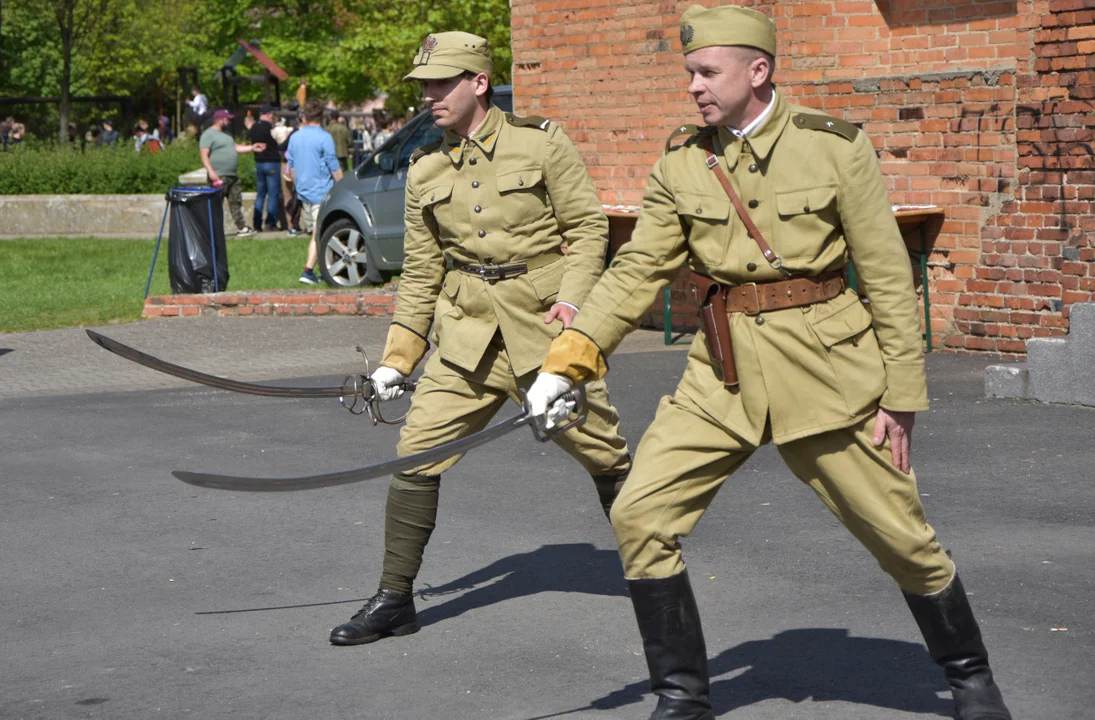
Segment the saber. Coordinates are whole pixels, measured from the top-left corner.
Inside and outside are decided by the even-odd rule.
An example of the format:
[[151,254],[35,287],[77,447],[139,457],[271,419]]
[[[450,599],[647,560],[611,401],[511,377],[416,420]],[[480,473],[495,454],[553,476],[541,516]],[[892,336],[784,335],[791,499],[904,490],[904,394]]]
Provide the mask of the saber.
[[[342,386],[308,387],[291,387],[255,384],[219,377],[167,362],[100,334],[90,329],[85,330],[92,341],[107,350],[126,359],[156,371],[207,386],[241,393],[269,397],[308,398],[339,398],[343,405],[354,414],[369,413],[374,425],[378,422],[389,424],[398,424],[403,419],[387,421],[380,415],[375,396],[375,389],[369,377],[368,359],[365,355],[366,375],[347,376]],[[412,392],[417,385],[413,382],[404,382],[403,391]],[[360,411],[356,409],[360,400],[366,408]],[[359,347],[359,351],[365,356],[364,351]]]
[[172,472],[175,477],[191,485],[207,488],[248,492],[284,492],[327,488],[350,484],[409,470],[430,463],[442,461],[499,438],[522,426],[530,426],[536,439],[544,442],[584,421],[586,417],[584,389],[578,386],[556,400],[572,404],[577,417],[558,427],[548,429],[544,426],[545,415],[531,416],[526,400],[521,413],[492,425],[481,431],[408,456],[359,468],[308,476],[284,478],[258,478],[200,473],[177,470]]

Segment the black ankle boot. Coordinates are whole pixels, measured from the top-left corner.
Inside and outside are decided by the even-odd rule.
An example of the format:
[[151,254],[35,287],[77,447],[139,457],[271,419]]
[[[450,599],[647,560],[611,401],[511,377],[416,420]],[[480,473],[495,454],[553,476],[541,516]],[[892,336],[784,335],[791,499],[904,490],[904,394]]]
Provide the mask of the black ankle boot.
[[658,697],[658,704],[649,720],[714,720],[709,694],[709,680],[706,651],[699,615],[686,570],[669,578],[628,580],[628,586],[638,622],[651,679],[652,690]]
[[384,637],[409,635],[417,632],[419,628],[412,596],[382,588],[372,597],[365,604],[347,623],[337,627],[331,632],[330,643],[337,645],[356,645],[374,642]]
[[922,633],[932,659],[943,668],[946,679],[951,688],[958,717],[962,720],[1012,720],[988,663],[988,655],[961,581],[956,574],[949,587],[934,595],[903,594]]

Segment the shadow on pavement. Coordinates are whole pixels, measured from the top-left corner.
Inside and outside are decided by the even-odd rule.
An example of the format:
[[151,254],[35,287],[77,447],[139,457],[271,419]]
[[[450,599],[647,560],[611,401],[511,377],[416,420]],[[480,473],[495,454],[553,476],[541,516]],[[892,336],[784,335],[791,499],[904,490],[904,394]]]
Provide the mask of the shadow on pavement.
[[[781,699],[799,703],[806,701],[839,701],[927,715],[953,717],[952,700],[938,697],[937,692],[948,690],[940,669],[933,664],[923,646],[902,641],[850,636],[847,630],[812,628],[784,631],[770,639],[745,642],[708,660],[712,681],[711,696],[716,715],[723,715],[737,709],[772,699]],[[583,707],[530,719],[543,720],[589,710],[609,710],[644,702],[643,711],[651,711],[655,705],[647,680],[624,687]]]
[[[415,593],[427,606],[420,605],[418,615],[421,625],[427,625],[444,621],[474,609],[517,598],[548,592],[564,592],[623,597],[627,596],[618,554],[615,550],[600,550],[588,542],[544,546],[534,551],[502,558],[488,566],[441,586],[423,588]],[[460,597],[434,606],[428,605],[430,599],[464,591]]]
[[1,356],[14,352],[14,350],[10,348],[0,348],[0,356]]

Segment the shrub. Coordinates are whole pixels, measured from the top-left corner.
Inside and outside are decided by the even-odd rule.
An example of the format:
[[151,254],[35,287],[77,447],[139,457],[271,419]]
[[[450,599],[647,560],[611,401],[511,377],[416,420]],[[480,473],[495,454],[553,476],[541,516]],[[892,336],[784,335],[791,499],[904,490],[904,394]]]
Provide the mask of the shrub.
[[[0,154],[0,194],[160,194],[179,184],[179,175],[202,168],[197,142],[182,142],[169,145],[156,154],[134,151],[131,142],[121,141],[116,145],[106,148],[94,148],[82,151],[45,145],[16,147]],[[255,190],[254,158],[252,154],[239,155],[239,172],[245,190]]]

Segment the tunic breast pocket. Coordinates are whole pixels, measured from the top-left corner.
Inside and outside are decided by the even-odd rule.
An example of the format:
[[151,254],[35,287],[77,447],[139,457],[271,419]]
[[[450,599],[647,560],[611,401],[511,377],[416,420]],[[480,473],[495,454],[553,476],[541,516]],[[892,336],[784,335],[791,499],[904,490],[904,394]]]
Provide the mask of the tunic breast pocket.
[[420,193],[422,211],[424,219],[432,217],[441,235],[445,237],[452,237],[452,231],[453,219],[452,197],[453,183],[446,183],[427,188]]
[[677,212],[685,226],[690,250],[705,266],[715,267],[724,263],[729,247],[729,221],[730,203],[727,198],[720,199],[710,195],[692,192],[678,192],[675,196]]
[[836,189],[832,186],[820,186],[776,193],[776,203],[780,221],[773,249],[784,259],[812,260],[819,255],[827,241],[833,234],[839,223],[839,215],[836,202]]
[[501,172],[497,175],[497,188],[500,195],[506,231],[510,231],[540,219],[544,214],[549,202],[541,168],[537,167]]

